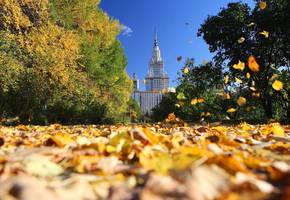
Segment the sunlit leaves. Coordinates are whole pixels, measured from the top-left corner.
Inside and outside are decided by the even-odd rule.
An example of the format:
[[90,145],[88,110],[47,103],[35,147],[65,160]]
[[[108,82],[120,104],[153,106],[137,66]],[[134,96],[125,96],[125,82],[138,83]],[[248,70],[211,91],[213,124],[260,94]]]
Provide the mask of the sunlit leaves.
[[239,60],[238,64],[234,64],[233,67],[235,69],[242,71],[245,69],[245,63]]
[[273,89],[277,91],[279,91],[283,89],[283,83],[280,81],[279,80],[275,80],[272,85]]
[[248,65],[249,69],[253,72],[259,72],[260,71],[260,67],[256,60],[257,59],[253,56],[250,56],[248,59]]
[[205,101],[205,99],[203,98],[193,98],[191,101],[191,105],[195,105],[199,103],[204,103]]
[[[276,186],[271,184],[273,181],[284,180],[289,170],[287,159],[290,146],[287,142],[287,135],[288,127],[275,123],[264,125],[252,125],[245,123],[230,126],[220,125],[179,125],[178,118],[172,112],[166,121],[156,124],[146,124],[146,128],[137,125],[133,127],[122,125],[103,125],[99,126],[91,125],[65,126],[58,125],[38,126],[0,127],[0,136],[5,138],[5,144],[0,147],[8,153],[0,156],[0,167],[4,166],[8,169],[13,169],[13,174],[8,170],[1,173],[11,181],[9,177],[16,178],[12,175],[20,173],[25,177],[23,184],[27,185],[30,176],[40,185],[45,184],[51,184],[52,179],[58,192],[54,193],[54,187],[46,192],[54,194],[54,198],[65,199],[68,193],[73,193],[73,197],[83,200],[89,190],[96,189],[103,189],[102,197],[107,198],[110,192],[117,192],[112,189],[116,184],[120,187],[138,189],[142,193],[156,194],[150,192],[153,186],[157,190],[175,191],[182,195],[186,192],[192,193],[192,189],[184,190],[194,184],[194,188],[205,181],[212,186],[213,175],[219,173],[214,185],[220,185],[227,188],[230,193],[234,192],[238,189],[237,197],[242,193],[250,194],[262,191],[264,196],[267,194],[271,195]],[[76,145],[70,146],[55,146],[51,143],[44,142],[48,138],[60,133],[68,133]],[[75,192],[77,187],[72,187],[73,182],[82,181],[85,186],[80,190],[86,193],[84,197]],[[21,131],[24,135],[20,153],[15,141]],[[213,116],[208,110],[200,114],[204,118]],[[92,192],[92,199],[99,199],[99,193]],[[26,194],[35,197],[35,192],[28,190]],[[166,192],[158,195],[163,199],[168,196]],[[152,176],[157,176],[157,183],[153,184]],[[5,199],[12,193],[3,193]],[[128,190],[127,193],[131,195],[134,191]],[[262,169],[264,176],[258,174]],[[284,187],[284,181],[280,183]],[[194,194],[200,190],[194,190]],[[61,196],[65,190],[65,196]],[[161,180],[162,186],[158,185]],[[249,183],[251,188],[247,189]],[[67,178],[63,179],[64,174]],[[234,186],[233,190],[230,186]]]

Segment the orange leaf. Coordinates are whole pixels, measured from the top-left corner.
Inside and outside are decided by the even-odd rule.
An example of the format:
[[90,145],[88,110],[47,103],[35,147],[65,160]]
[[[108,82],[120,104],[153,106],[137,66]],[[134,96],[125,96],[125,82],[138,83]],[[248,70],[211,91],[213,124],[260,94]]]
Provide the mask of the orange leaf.
[[251,71],[255,72],[259,72],[260,71],[260,67],[258,63],[257,64],[256,60],[254,56],[250,56],[248,60],[248,65]]

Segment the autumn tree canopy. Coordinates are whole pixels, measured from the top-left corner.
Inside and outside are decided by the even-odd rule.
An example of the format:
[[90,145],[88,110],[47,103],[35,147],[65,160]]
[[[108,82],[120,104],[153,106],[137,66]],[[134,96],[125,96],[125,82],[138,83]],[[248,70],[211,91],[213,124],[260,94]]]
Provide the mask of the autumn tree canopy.
[[131,90],[131,82],[125,70],[127,62],[122,46],[116,38],[120,30],[119,22],[111,18],[98,8],[99,1],[91,0],[82,1],[50,0],[39,1],[23,0],[18,1],[10,0],[0,1],[0,84],[0,99],[1,114],[5,117],[19,116],[22,121],[49,122],[59,121],[64,122],[96,122],[117,120],[125,113]]

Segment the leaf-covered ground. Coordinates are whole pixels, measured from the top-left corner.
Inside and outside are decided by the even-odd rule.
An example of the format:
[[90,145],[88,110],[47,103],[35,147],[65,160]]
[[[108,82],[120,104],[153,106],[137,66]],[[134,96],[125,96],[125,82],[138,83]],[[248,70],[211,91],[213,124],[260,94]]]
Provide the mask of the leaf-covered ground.
[[126,126],[122,125],[108,126],[63,126],[58,124],[47,126],[34,126],[0,127],[0,199],[11,200],[17,199],[26,200],[83,200],[106,199],[141,199],[145,200],[178,199],[205,200],[222,199],[230,200],[247,199],[290,199],[290,167],[289,142],[290,126],[282,126],[277,123],[253,126],[245,123],[235,126],[225,126],[216,124],[204,125],[189,125],[181,123],[170,123],[170,118],[167,122],[154,125]]

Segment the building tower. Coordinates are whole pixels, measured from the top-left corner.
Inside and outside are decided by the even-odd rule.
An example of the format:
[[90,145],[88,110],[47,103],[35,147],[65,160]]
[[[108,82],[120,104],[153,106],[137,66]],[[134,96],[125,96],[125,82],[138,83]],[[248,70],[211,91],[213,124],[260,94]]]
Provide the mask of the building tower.
[[136,75],[137,74],[133,73],[133,80],[132,78],[133,83],[134,91],[139,91],[139,80]]
[[149,65],[149,69],[146,77],[145,78],[145,84],[146,90],[142,92],[139,88],[139,81],[136,76],[136,74],[133,74],[133,79],[132,79],[134,86],[134,90],[132,94],[132,98],[139,104],[144,115],[145,114],[150,115],[152,112],[152,108],[156,107],[161,101],[163,97],[163,92],[169,88],[169,78],[167,74],[165,73],[164,68],[164,64],[163,60],[161,56],[161,52],[158,43],[157,33],[155,30],[154,37],[154,42],[152,54],[152,58],[150,60]]
[[169,78],[167,74],[165,73],[164,68],[164,62],[161,56],[161,52],[158,43],[158,38],[157,33],[155,30],[154,37],[154,42],[152,54],[152,57],[149,63],[149,68],[148,73],[145,79],[146,81],[146,91],[162,91],[163,89],[167,89],[169,86]]

